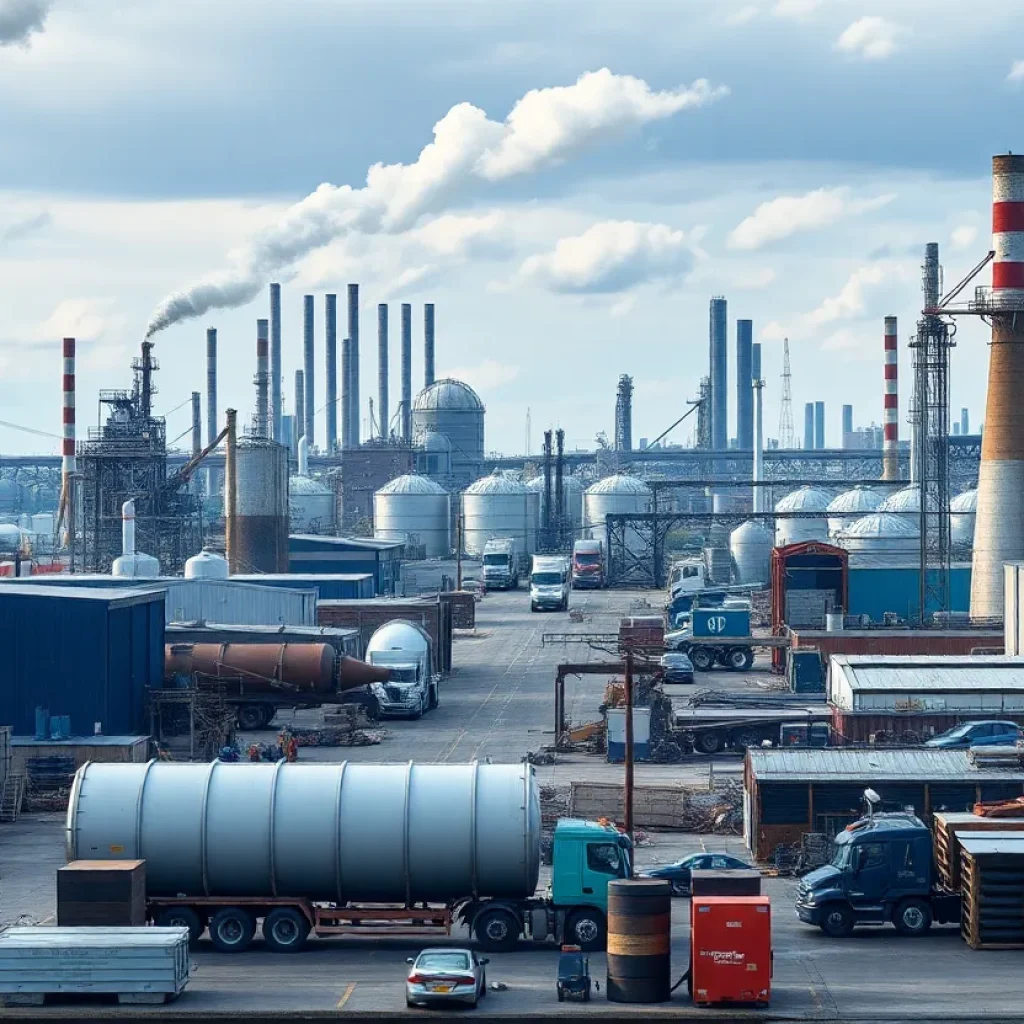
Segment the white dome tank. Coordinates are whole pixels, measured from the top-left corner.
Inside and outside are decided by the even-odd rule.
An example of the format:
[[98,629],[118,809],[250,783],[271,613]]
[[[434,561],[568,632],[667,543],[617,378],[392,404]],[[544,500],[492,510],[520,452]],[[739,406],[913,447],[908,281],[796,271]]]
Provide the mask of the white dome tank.
[[[627,475],[613,475],[598,481],[589,487],[584,494],[584,527],[592,539],[605,540],[606,536],[605,520],[608,514],[646,513],[650,511],[652,491],[641,479]],[[646,547],[646,542],[638,531],[631,527],[626,531],[625,544],[628,551],[639,552]]]
[[153,556],[136,551],[135,541],[136,531],[134,500],[129,500],[122,505],[122,554],[113,561],[111,572],[112,576],[135,578],[149,578],[159,576],[160,568],[158,559]]
[[411,423],[414,441],[419,445],[423,445],[427,436],[433,433],[443,435],[450,443],[450,472],[458,485],[468,484],[483,470],[485,409],[479,397],[471,387],[463,382],[449,378],[436,381],[418,393],[412,402]]
[[[828,541],[827,510],[833,496],[826,490],[808,485],[788,494],[778,501],[774,510],[778,516],[775,528],[775,544],[780,547],[796,543],[811,541]],[[784,514],[789,512],[821,513],[820,517],[796,518],[784,518]]]
[[[577,477],[570,475],[563,475],[562,487],[563,499],[563,505],[568,522],[574,533],[583,523],[583,513],[584,487]],[[528,481],[526,485],[529,490],[539,495],[539,513],[543,521],[545,506],[545,483],[543,473]],[[554,500],[555,479],[552,473],[552,495]]]
[[424,558],[445,558],[451,553],[450,527],[450,496],[439,484],[425,476],[407,473],[390,481],[374,493],[374,538],[424,546]]
[[539,497],[536,492],[529,491],[521,481],[496,470],[492,475],[478,479],[462,493],[462,506],[464,545],[466,553],[474,557],[482,557],[484,546],[490,538],[515,537],[521,551],[527,555],[536,552],[536,534],[539,521]]
[[851,563],[862,565],[875,561],[889,564],[919,557],[920,547],[918,522],[912,517],[877,511],[861,518],[838,535],[837,543],[851,554]]
[[201,552],[189,558],[186,562],[184,568],[184,577],[188,579],[227,579],[229,574],[228,563],[225,557],[216,551],[204,548]]
[[883,512],[920,512],[920,488],[916,485],[912,485],[903,488],[891,494],[883,500],[876,511]]
[[978,492],[976,488],[962,493],[954,498],[950,503],[951,519],[951,541],[954,547],[966,548],[973,544],[974,532],[976,517]]
[[729,544],[736,584],[768,583],[770,577],[770,568],[773,545],[773,537],[769,528],[762,523],[751,520],[743,523],[730,533]]
[[835,537],[838,533],[852,525],[864,515],[878,509],[884,499],[884,495],[868,487],[859,486],[841,494],[830,502],[827,508],[829,513],[828,526],[830,537]]
[[289,529],[291,533],[318,534],[333,534],[335,530],[335,498],[333,490],[308,474],[308,440],[304,437],[298,441],[298,473],[289,479]]

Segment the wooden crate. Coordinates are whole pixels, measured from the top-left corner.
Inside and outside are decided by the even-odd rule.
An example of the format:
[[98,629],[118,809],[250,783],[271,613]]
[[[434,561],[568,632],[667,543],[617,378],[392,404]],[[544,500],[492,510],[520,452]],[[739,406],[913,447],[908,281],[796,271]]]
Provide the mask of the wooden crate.
[[1024,854],[1008,854],[974,855],[963,849],[961,868],[962,891],[961,935],[972,949],[1011,949],[1024,948]]
[[70,863],[57,871],[57,910],[58,926],[65,927],[108,926],[115,927],[142,926],[146,921],[145,862],[141,860],[109,861],[78,860]]
[[933,814],[934,826],[934,849],[937,874],[944,887],[955,892],[960,888],[961,851],[956,836],[958,832],[1009,831],[1024,831],[1024,818],[987,818],[967,812],[955,813],[942,812]]

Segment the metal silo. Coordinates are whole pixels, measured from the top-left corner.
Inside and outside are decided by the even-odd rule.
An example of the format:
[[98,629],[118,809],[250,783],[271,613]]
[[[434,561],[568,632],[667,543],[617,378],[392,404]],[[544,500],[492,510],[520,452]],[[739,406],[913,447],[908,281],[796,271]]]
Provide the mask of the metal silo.
[[838,544],[851,554],[851,565],[893,565],[916,560],[920,557],[919,523],[915,517],[898,515],[879,511],[863,517],[839,533],[836,539]]
[[743,523],[730,534],[729,544],[735,580],[739,584],[766,583],[770,580],[770,567],[773,544],[772,531],[763,523],[751,520]]
[[829,513],[828,526],[829,536],[834,537],[866,514],[877,510],[884,500],[884,495],[879,492],[863,486],[859,486],[841,494],[830,503],[827,509]]
[[227,559],[218,552],[205,548],[201,552],[191,557],[185,563],[183,576],[187,579],[227,579],[229,574]]
[[453,486],[465,487],[481,475],[484,457],[484,406],[474,390],[463,382],[451,379],[442,379],[423,389],[415,398],[412,409],[413,444],[422,445],[427,434],[434,433],[447,437],[451,445],[451,474]]
[[522,553],[531,555],[536,549],[536,533],[539,516],[539,496],[515,478],[496,471],[491,475],[477,480],[464,491],[462,497],[463,540],[466,553],[475,557],[482,556],[484,546],[489,539],[510,537],[515,538]]
[[951,541],[954,547],[965,548],[971,547],[973,543],[975,522],[977,509],[978,493],[977,488],[962,493],[954,498],[950,503],[951,517]]
[[[625,475],[613,475],[600,480],[587,489],[584,495],[584,527],[590,537],[600,540],[606,540],[605,518],[609,514],[643,513],[650,511],[652,492],[646,484],[637,478]],[[633,526],[626,529],[624,541],[628,551],[640,552],[648,546],[645,540]]]
[[[795,543],[809,541],[828,541],[828,530],[826,511],[832,499],[832,495],[823,489],[812,486],[804,486],[782,498],[775,506],[777,516],[775,530],[775,544],[780,547]],[[785,517],[785,513],[820,513],[820,516],[795,518]]]
[[334,534],[336,517],[336,505],[334,491],[319,480],[312,478],[308,471],[308,439],[304,437],[298,441],[298,474],[289,479],[289,529],[291,533]]
[[915,484],[901,489],[889,495],[878,507],[877,512],[920,512],[920,491],[919,486]]
[[234,563],[243,572],[285,573],[288,568],[288,453],[284,446],[268,440],[249,436],[238,440],[236,454],[237,495],[236,502],[237,515],[234,539],[236,554]]
[[422,475],[406,474],[391,481],[374,493],[374,536],[379,539],[404,542],[408,545],[422,545],[424,558],[445,558],[451,553],[450,522],[450,496],[439,484]]
[[[574,534],[578,531],[583,521],[583,503],[584,487],[577,477],[569,475],[563,477],[563,506],[568,522],[568,526]],[[545,515],[545,481],[543,475],[538,475],[526,483],[527,489],[539,495],[539,513],[542,523]],[[553,502],[555,499],[554,490],[555,482],[552,474],[552,486]]]

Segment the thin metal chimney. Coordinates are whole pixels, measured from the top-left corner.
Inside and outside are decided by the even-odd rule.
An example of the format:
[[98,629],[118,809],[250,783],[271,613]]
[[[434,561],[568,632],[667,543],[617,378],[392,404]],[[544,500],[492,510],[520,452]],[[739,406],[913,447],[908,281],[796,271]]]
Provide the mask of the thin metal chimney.
[[305,426],[305,386],[303,370],[296,370],[294,379],[295,405],[295,440],[296,446],[299,439],[304,436]]
[[334,452],[337,446],[337,294],[328,293],[325,297],[326,372],[326,428],[327,434],[326,443],[328,453]]
[[314,442],[315,374],[314,361],[315,357],[314,338],[314,295],[305,295],[303,310],[304,397],[303,435],[311,447]]
[[433,303],[427,303],[424,307],[424,387],[430,387],[435,382],[435,307]]
[[350,347],[350,414],[351,418],[350,429],[350,446],[358,447],[360,440],[360,383],[359,362],[360,358],[359,339],[359,284],[350,282],[347,287],[348,311],[348,335]]
[[74,480],[77,471],[76,462],[76,342],[74,338],[68,337],[63,339],[62,363],[63,425],[62,454],[62,488],[60,506],[63,520],[66,525],[64,541],[69,553],[69,570],[75,572],[75,532],[76,518]]
[[216,328],[208,328],[206,333],[207,359],[207,444],[212,444],[219,432],[217,417],[217,332]]
[[853,408],[852,404],[844,404],[842,407],[842,446],[845,450],[851,447],[853,429]]
[[820,450],[825,448],[825,403],[817,400],[814,404],[814,448]]
[[254,427],[256,436],[263,438],[268,437],[269,421],[269,322],[265,319],[257,319],[256,361],[256,374],[255,378],[256,394],[256,414]]
[[389,328],[388,317],[389,309],[387,303],[379,303],[378,308],[378,402],[379,436],[386,440],[389,436]]
[[815,408],[813,402],[805,403],[804,424],[804,439],[803,446],[804,450],[812,450],[815,446]]
[[727,303],[724,297],[713,297],[710,303],[710,349],[711,417],[712,447],[717,451],[725,451],[728,447],[727,357]]
[[351,409],[351,342],[349,338],[344,338],[342,342],[342,355],[341,359],[342,367],[342,449],[347,449],[352,446],[351,433],[352,420]]
[[411,416],[412,406],[412,372],[411,368],[412,354],[411,326],[412,314],[412,304],[402,303],[401,308],[401,376],[402,398],[402,437],[408,443],[412,438]]
[[[755,484],[764,479],[763,458],[763,398],[762,393],[764,385],[761,363],[761,344],[751,344],[751,363],[750,367],[752,400],[752,438],[751,443],[753,455],[752,477]],[[752,507],[755,514],[765,511],[765,496],[763,487],[754,486]]]
[[752,320],[742,319],[736,321],[736,370],[737,392],[737,445],[740,450],[750,450],[753,445],[753,390],[751,384],[753,379],[751,362],[752,358]]
[[192,421],[192,455],[195,456],[202,450],[202,428],[201,405],[201,396],[200,392],[192,392],[191,399]]
[[883,479],[894,481],[899,480],[899,434],[898,411],[898,334],[897,316],[886,316],[884,322],[884,395],[883,418]]
[[960,414],[960,435],[966,435],[970,433],[970,420],[968,408],[962,408]]
[[281,333],[281,287],[279,283],[270,283],[270,400],[271,438],[281,444],[282,439],[281,420],[283,412],[282,401]]

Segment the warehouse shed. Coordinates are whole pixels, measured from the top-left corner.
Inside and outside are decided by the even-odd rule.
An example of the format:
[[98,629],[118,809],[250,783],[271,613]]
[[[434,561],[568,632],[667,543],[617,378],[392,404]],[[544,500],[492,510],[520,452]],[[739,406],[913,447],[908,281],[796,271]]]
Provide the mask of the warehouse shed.
[[75,736],[92,735],[97,721],[104,733],[137,736],[146,733],[145,704],[147,688],[162,685],[164,661],[165,597],[162,590],[64,588],[41,586],[0,587],[0,648],[3,652],[3,684],[0,688],[0,722],[11,725],[15,735],[34,735],[37,707],[47,708],[50,714],[70,716],[70,732]]
[[972,764],[966,751],[919,749],[763,749],[753,748],[747,751],[744,772],[744,838],[756,860],[768,861],[779,846],[799,843],[805,833],[822,833],[830,838],[863,813],[863,791],[870,786],[882,797],[884,810],[910,808],[929,824],[934,811],[966,811],[978,800],[995,801],[1015,798],[1024,794],[1024,770],[978,768]]
[[405,548],[401,542],[365,537],[336,537],[297,534],[289,536],[289,574],[304,575],[370,574],[373,578],[376,596],[393,596],[401,592],[401,568]]
[[269,587],[292,589],[315,590],[321,600],[348,600],[374,598],[375,594],[375,581],[372,572],[350,573],[309,573],[291,572],[279,574],[259,574],[233,575],[230,580]]

